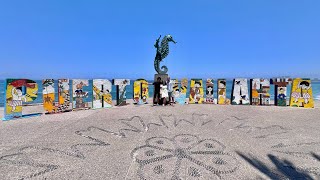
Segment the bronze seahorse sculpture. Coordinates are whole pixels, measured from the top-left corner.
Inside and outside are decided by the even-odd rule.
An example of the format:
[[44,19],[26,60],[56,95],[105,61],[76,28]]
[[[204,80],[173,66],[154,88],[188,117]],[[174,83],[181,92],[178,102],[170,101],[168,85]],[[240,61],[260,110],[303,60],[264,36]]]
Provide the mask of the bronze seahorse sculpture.
[[168,56],[169,52],[169,42],[177,43],[173,40],[173,39],[171,35],[167,35],[163,38],[161,42],[161,46],[159,46],[159,42],[161,37],[161,34],[160,36],[156,41],[155,45],[154,45],[157,50],[154,62],[155,71],[156,70],[158,74],[166,74],[168,70],[169,69],[165,66],[162,66],[160,69],[160,62]]

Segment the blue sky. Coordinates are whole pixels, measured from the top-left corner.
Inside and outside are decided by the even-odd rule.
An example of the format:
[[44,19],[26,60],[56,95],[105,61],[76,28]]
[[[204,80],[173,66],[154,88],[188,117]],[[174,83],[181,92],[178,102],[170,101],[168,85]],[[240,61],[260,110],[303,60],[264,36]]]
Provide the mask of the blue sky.
[[152,79],[155,72],[153,65],[155,51],[153,44],[159,35],[171,34],[178,43],[170,45],[170,54],[161,65],[168,65],[170,77],[204,78],[209,77],[217,78],[254,77],[268,77],[288,75],[295,77],[320,77],[320,0],[301,1],[295,0],[229,0],[175,0],[148,1],[98,0],[56,0],[46,1],[42,0],[0,1],[0,79],[14,77],[35,79],[50,78],[141,78]]

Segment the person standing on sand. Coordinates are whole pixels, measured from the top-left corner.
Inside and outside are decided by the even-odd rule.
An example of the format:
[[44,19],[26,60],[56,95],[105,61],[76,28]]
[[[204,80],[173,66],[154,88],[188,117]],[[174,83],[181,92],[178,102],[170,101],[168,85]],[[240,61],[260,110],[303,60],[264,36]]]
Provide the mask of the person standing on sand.
[[160,86],[161,90],[160,88],[160,93],[162,101],[162,105],[165,106],[167,102],[167,98],[169,97],[168,93],[168,89],[166,84],[161,84]]
[[167,82],[168,91],[169,101],[170,105],[173,105],[174,100],[173,93],[173,84],[174,82],[169,78],[171,77],[168,77]]
[[162,84],[161,79],[161,77],[158,77],[156,82],[153,83],[154,87],[154,93],[153,102],[154,100],[153,104],[155,105],[159,105],[160,99],[160,85]]

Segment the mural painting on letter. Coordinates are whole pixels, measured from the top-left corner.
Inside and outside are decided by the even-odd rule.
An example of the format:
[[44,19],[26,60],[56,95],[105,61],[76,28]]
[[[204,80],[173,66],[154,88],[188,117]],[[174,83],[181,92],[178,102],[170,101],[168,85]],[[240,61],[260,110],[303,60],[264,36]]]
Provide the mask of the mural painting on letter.
[[238,79],[234,79],[233,83],[232,98],[232,105],[249,105],[250,103],[248,89],[248,84],[247,79],[243,78],[236,78]]
[[181,104],[179,105],[183,105],[187,103],[186,102],[187,95],[186,95],[188,87],[188,80],[187,78],[183,78],[182,80],[181,78],[181,83],[179,88],[179,81],[176,79],[174,79],[175,82],[173,90],[173,95],[176,103]]
[[290,98],[290,106],[293,107],[299,107],[312,108],[314,107],[314,103],[312,93],[311,79],[305,79],[297,78],[293,80],[291,93]]
[[146,104],[148,103],[147,100],[149,97],[149,93],[148,82],[144,79],[137,79],[134,83],[134,90],[133,94],[134,96],[133,98],[134,104]]
[[218,79],[217,82],[218,86],[217,95],[217,104],[227,104],[226,89],[227,88],[226,84],[226,80],[224,79]]
[[179,84],[179,83],[178,79],[170,79],[170,83],[171,83],[173,87],[172,88],[172,95],[174,99],[174,102],[177,103],[180,95]]
[[44,79],[43,81],[42,79],[43,95],[43,106],[46,113],[47,114],[59,113],[69,111],[73,110],[72,109],[70,103],[70,94],[69,79],[59,79],[58,82],[58,102],[55,102],[55,84],[54,79]]
[[88,109],[92,107],[92,102],[89,102],[89,94],[88,92],[90,87],[89,86],[89,80],[83,79],[73,79],[73,109],[77,110],[82,109]]
[[214,104],[214,93],[213,95],[214,89],[214,80],[209,78],[209,79],[206,80],[206,103],[209,104]]
[[[9,120],[17,118],[20,118],[24,116],[26,117],[29,115],[22,115],[22,104],[27,102],[31,102],[35,100],[37,98],[38,94],[38,86],[36,82],[32,80],[26,79],[6,79],[5,101],[5,105],[4,116],[3,120]],[[39,115],[39,112],[38,114],[35,115]]]
[[287,85],[288,85],[292,83],[292,79],[288,78],[274,78],[276,79],[271,79],[271,84],[274,84],[275,88],[275,95],[274,100],[275,98],[274,104],[277,106],[287,106]]
[[70,80],[68,79],[59,79],[58,82],[58,102],[59,104],[57,108],[57,112],[63,112],[72,111],[71,95],[70,92]]
[[47,114],[56,113],[57,107],[56,109],[55,102],[55,96],[54,79],[44,79],[43,81],[42,79],[43,95],[43,104],[44,110],[45,110]]
[[190,86],[189,105],[190,104],[202,104],[204,99],[203,84],[202,79],[191,79]]
[[94,79],[93,82],[93,103],[92,105],[94,109],[103,108],[108,108],[112,107],[112,97],[111,93],[112,89],[112,84],[109,80],[105,79]]
[[129,85],[130,85],[130,79],[114,79],[113,82],[114,85],[116,85],[116,101],[117,101],[116,105],[118,106],[122,106],[127,105],[126,100],[126,86]]
[[183,78],[182,80],[181,78],[180,94],[179,99],[180,99],[179,104],[185,104],[186,102],[187,95],[188,85],[188,80],[187,78]]
[[251,81],[251,104],[254,105],[270,105],[270,83],[269,79],[264,79],[257,78],[249,80]]

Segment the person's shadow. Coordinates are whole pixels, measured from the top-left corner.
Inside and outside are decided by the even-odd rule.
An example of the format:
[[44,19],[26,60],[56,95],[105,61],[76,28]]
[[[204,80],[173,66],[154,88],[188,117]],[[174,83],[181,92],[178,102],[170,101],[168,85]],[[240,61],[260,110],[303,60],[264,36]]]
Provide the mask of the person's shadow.
[[282,160],[271,154],[268,154],[268,157],[271,161],[276,167],[277,168],[273,168],[269,167],[264,163],[258,159],[254,157],[250,157],[238,151],[236,151],[236,153],[254,167],[267,176],[271,179],[275,180],[286,179],[297,179],[312,180],[313,178],[307,172],[303,172],[298,170],[293,163],[287,160],[286,159]]
[[318,155],[313,152],[311,152],[312,156],[319,161],[320,161],[320,155]]

